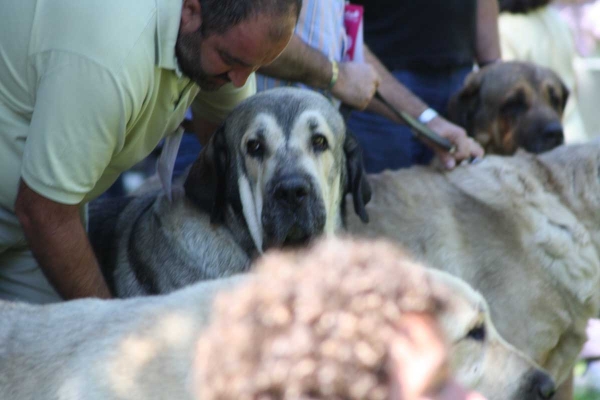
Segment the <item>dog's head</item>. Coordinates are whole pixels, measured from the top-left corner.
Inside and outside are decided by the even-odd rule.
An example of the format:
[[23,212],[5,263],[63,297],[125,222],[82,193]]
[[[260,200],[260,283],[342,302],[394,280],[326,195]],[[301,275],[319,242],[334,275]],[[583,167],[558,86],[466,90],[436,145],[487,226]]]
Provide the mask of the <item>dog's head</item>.
[[547,373],[537,367],[532,361],[503,339],[496,330],[491,318],[485,299],[462,280],[443,271],[430,269],[429,272],[432,276],[431,282],[434,293],[441,293],[444,306],[438,318],[443,333],[450,343],[450,359],[451,369],[460,383],[466,387],[472,388],[483,394],[490,400],[510,399],[529,400],[542,400],[552,398],[555,389],[553,380]]
[[346,193],[351,192],[354,196],[356,212],[366,221],[365,203],[370,200],[370,189],[366,181],[360,150],[354,138],[346,133],[345,124],[340,114],[324,96],[311,91],[292,88],[282,88],[261,93],[243,102],[232,112],[204,150],[192,168],[185,184],[186,195],[200,207],[210,213],[213,224],[223,222],[228,212],[243,216],[254,243],[260,252],[272,247],[302,244],[323,233],[330,234],[340,227],[342,220],[342,202]]
[[[555,388],[551,378],[500,337],[492,324],[485,300],[465,282],[447,273],[424,267],[394,245],[383,241],[342,240],[334,239],[320,242],[308,251],[288,252],[271,252],[260,259],[248,284],[229,293],[222,293],[215,303],[211,323],[200,340],[197,356],[198,386],[201,398],[259,398],[266,393],[278,396],[290,387],[298,398],[338,398],[351,399],[398,398],[386,395],[393,391],[394,366],[414,369],[419,372],[419,379],[410,383],[413,389],[420,385],[433,398],[436,392],[448,388],[448,371],[465,387],[480,391],[488,400],[548,400]],[[297,371],[297,366],[303,365],[302,371],[266,380],[257,378],[273,370],[274,364],[284,371]],[[425,329],[416,329],[414,316],[430,321]],[[248,382],[224,388],[218,381]],[[330,379],[319,379],[325,369]],[[224,348],[234,357],[222,357]],[[393,349],[400,343],[404,343],[398,352]],[[404,379],[415,378],[406,372]]]
[[552,70],[529,63],[517,62],[504,62],[490,65],[468,76],[463,87],[450,101],[449,111],[451,119],[465,128],[470,136],[474,137],[490,154],[513,154],[518,147],[534,153],[544,152],[562,144],[564,139],[561,121],[569,93],[563,82]]

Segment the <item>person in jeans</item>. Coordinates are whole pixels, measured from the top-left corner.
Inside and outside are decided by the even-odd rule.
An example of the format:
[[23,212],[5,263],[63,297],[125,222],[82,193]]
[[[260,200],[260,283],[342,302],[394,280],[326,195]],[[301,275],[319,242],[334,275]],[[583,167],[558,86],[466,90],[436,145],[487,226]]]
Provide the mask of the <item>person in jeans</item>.
[[[475,64],[482,66],[500,59],[501,54],[498,36],[498,0],[356,0],[365,7],[364,26],[365,43],[397,80],[429,106],[417,117],[434,130],[438,131],[445,115],[450,97],[461,87],[465,78]],[[377,172],[387,169],[397,169],[417,164],[428,164],[431,160],[434,152],[413,136],[409,128],[393,122],[369,110],[361,113],[353,113],[348,125],[357,136],[363,148],[367,172]]]

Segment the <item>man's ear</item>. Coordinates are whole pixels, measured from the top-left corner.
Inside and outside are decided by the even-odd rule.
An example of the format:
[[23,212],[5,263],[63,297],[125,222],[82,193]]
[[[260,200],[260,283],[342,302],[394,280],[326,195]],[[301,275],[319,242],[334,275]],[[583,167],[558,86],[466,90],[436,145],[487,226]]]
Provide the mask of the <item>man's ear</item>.
[[196,32],[200,29],[202,23],[201,10],[200,0],[184,0],[183,2],[180,25],[179,31],[184,34],[188,34]]
[[228,171],[229,159],[225,138],[225,128],[223,124],[214,134],[197,159],[192,166],[184,185],[185,192],[186,196],[200,208],[210,214],[211,219],[211,223],[220,223],[224,222]]
[[480,100],[479,96],[483,78],[482,72],[477,71],[468,75],[462,88],[459,92],[452,96],[449,102],[448,113],[451,121],[463,127],[471,137],[474,133],[474,116],[479,106]]
[[347,129],[344,145],[344,150],[346,161],[346,179],[345,194],[352,193],[354,209],[356,213],[364,223],[368,223],[369,219],[365,206],[370,201],[372,192],[369,184],[366,178],[366,172],[364,168],[364,164],[360,145],[352,132]]

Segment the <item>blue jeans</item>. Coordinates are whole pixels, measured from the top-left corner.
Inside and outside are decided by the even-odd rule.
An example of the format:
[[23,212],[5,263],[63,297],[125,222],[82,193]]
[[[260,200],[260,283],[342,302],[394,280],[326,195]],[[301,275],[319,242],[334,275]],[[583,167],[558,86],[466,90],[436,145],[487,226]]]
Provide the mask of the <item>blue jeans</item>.
[[[348,127],[356,136],[362,147],[366,170],[370,173],[375,173],[387,169],[395,169],[404,168],[417,164],[428,164],[433,156],[433,152],[413,135],[410,129],[404,125],[400,125],[380,115],[365,111],[366,112],[353,112],[348,122]],[[444,116],[447,115],[448,102],[451,96],[462,87],[465,78],[472,69],[471,65],[454,69],[427,71],[405,70],[392,71],[393,75],[410,90],[427,104]]]

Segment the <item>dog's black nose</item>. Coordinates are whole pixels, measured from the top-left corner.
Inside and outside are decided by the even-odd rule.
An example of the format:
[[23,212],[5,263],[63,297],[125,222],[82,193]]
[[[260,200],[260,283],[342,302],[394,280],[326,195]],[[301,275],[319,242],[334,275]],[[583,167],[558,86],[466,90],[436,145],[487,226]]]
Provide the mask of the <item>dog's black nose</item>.
[[549,150],[561,145],[564,143],[564,134],[562,125],[558,122],[554,122],[547,124],[542,133],[542,142],[543,151]]
[[308,196],[310,188],[310,185],[307,179],[300,177],[289,177],[281,180],[276,186],[274,195],[278,202],[284,203],[289,206],[299,206],[305,201]]
[[552,399],[556,391],[555,384],[552,378],[547,374],[541,371],[536,371],[532,377],[531,382],[531,390],[534,394],[533,398],[541,400],[547,400]]

